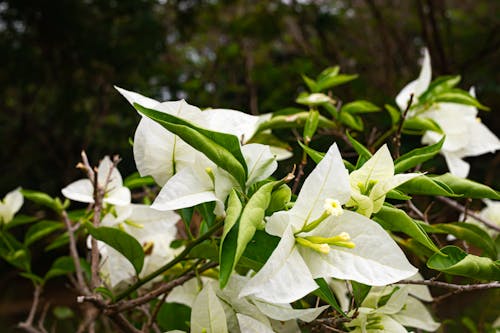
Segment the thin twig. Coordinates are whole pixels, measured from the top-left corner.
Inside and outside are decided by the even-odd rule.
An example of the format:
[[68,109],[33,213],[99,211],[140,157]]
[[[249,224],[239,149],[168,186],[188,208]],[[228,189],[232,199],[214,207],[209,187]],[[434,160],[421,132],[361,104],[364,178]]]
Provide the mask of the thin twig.
[[33,299],[29,314],[28,315],[27,319],[25,321],[18,324],[18,327],[32,333],[39,333],[40,331],[33,326],[33,322],[37,311],[40,298],[40,295],[43,289],[44,288],[40,285],[35,285],[35,288],[33,294]]
[[[175,287],[181,285],[195,276],[196,272],[192,271],[178,278],[168,282],[162,284],[157,288],[139,297],[126,301],[122,301],[115,304],[109,306],[105,312],[106,313],[110,313],[121,312],[126,311],[143,304],[147,303],[151,300],[171,290]],[[202,272],[211,268],[217,266],[217,263],[214,262],[203,265],[197,272]]]
[[394,155],[395,159],[400,157],[401,136],[401,135],[403,124],[410,109],[413,102],[414,95],[412,92],[409,99],[405,110],[404,111],[399,123],[398,126],[395,136],[393,140],[395,147]]
[[163,266],[159,268],[134,284],[118,295],[116,298],[117,301],[121,300],[126,297],[131,293],[150,281],[159,275],[163,273],[185,259],[185,257],[189,254],[191,250],[199,244],[208,239],[215,233],[220,230],[223,225],[224,221],[220,221],[213,226],[204,234],[195,240],[188,244],[180,254],[172,260]]
[[[497,231],[500,231],[500,227],[496,225],[492,222],[485,218],[477,214],[470,211],[466,213],[471,217],[487,226],[488,227]],[[440,196],[437,196],[437,199],[445,203],[456,210],[462,212],[463,214],[466,210],[466,207],[465,207],[458,203],[448,198]]]
[[155,306],[151,315],[148,320],[148,322],[144,325],[143,330],[144,333],[148,333],[154,322],[159,312],[161,307],[165,302],[167,295],[167,293],[164,293],[160,300],[155,305]]
[[476,284],[465,284],[465,285],[449,283],[440,281],[432,280],[403,280],[396,283],[399,284],[407,284],[424,285],[431,286],[453,290],[457,290],[461,292],[490,289],[495,288],[500,288],[500,282],[496,281],[488,283]]
[[89,294],[90,292],[83,276],[83,272],[80,263],[80,258],[78,254],[74,232],[74,231],[78,229],[77,225],[73,226],[65,210],[63,210],[61,215],[68,231],[69,239],[69,246],[70,254],[73,260],[77,281],[77,286],[81,292],[86,293],[84,294]]

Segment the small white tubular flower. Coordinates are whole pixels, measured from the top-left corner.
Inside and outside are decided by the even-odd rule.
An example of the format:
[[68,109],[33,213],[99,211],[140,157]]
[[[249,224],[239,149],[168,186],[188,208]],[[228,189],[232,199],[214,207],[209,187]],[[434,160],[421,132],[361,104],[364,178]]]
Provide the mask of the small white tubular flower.
[[[170,244],[175,238],[177,231],[175,225],[180,218],[176,213],[171,211],[161,212],[153,209],[145,205],[132,204],[127,206],[116,206],[116,216],[111,213],[107,214],[103,219],[101,225],[109,227],[114,227],[119,228],[135,238],[143,247],[146,255],[143,268],[139,275],[141,277],[145,276],[159,268],[167,262],[173,259],[178,250],[170,249]],[[99,242],[99,248],[101,255],[101,273],[113,289],[123,283],[130,283],[136,275],[133,267],[127,259],[117,251],[103,243]]]
[[[122,206],[130,204],[131,200],[131,194],[129,189],[123,186],[123,181],[121,175],[108,156],[106,156],[100,163],[98,169],[98,178],[97,180],[98,186],[105,188],[105,192],[103,201],[109,204]],[[62,189],[62,194],[67,198],[74,201],[89,203],[94,203],[94,186],[89,179],[82,179],[74,182]]]
[[410,264],[401,250],[386,232],[375,222],[357,213],[345,210],[340,216],[325,215],[324,201],[329,198],[336,198],[340,204],[344,204],[349,200],[351,192],[348,173],[344,166],[337,145],[332,145],[323,159],[306,179],[302,188],[292,209],[278,212],[269,217],[266,226],[266,232],[281,237],[280,242],[264,266],[245,286],[240,293],[240,297],[251,296],[273,303],[289,303],[299,299],[318,288],[314,279],[332,277],[357,281],[369,285],[386,285],[414,275],[418,270]]
[[24,202],[24,198],[21,192],[21,188],[19,187],[14,190],[10,192],[5,196],[3,200],[0,200],[0,223],[8,224],[13,218],[15,214],[19,211],[22,206]]
[[[494,152],[500,148],[500,141],[477,117],[478,110],[475,107],[461,104],[451,103],[434,103],[427,111],[421,111],[420,116],[434,120],[440,127],[444,133],[439,133],[427,130],[422,138],[422,144],[432,144],[437,143],[445,134],[446,138],[441,151],[445,158],[448,168],[453,175],[460,177],[467,177],[470,167],[468,163],[463,160],[464,157],[481,155],[490,152]],[[417,102],[420,95],[427,90],[431,81],[431,63],[429,54],[426,49],[424,59],[419,78],[405,86],[396,98],[396,102],[401,110],[405,110],[411,94],[414,93],[413,103]],[[472,96],[476,95],[472,87],[469,92]],[[411,110],[408,116],[410,119],[413,115]]]
[[368,217],[380,210],[385,200],[386,195],[389,191],[410,180],[420,175],[416,173],[400,174],[394,175],[394,163],[387,147],[387,145],[383,145],[362,167],[354,171],[350,174],[351,198],[347,205],[349,207],[356,207],[357,212]]
[[326,212],[330,215],[335,216],[339,216],[343,214],[343,211],[341,203],[337,200],[336,199],[326,198],[325,201],[324,207]]
[[[427,331],[435,331],[439,328],[440,324],[434,321],[431,315],[425,306],[417,299],[411,296],[410,289],[406,286],[402,286],[397,287],[391,286],[386,287],[378,287],[372,288],[358,310],[359,314],[355,319],[345,324],[348,327],[352,329],[350,332],[364,332],[371,333],[379,332],[400,333],[407,332],[406,327],[418,328]],[[388,296],[391,297],[386,301],[382,300]],[[353,315],[354,311],[349,314]]]

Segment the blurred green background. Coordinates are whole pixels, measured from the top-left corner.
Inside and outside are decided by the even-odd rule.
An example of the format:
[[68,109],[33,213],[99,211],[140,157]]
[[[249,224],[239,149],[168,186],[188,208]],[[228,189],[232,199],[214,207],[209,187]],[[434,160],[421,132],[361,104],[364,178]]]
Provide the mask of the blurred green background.
[[[61,188],[82,175],[75,167],[84,148],[95,165],[105,154],[120,154],[123,159],[119,167],[124,176],[135,170],[130,143],[140,116],[114,89],[113,84],[161,100],[187,99],[189,103],[202,107],[232,108],[254,114],[271,112],[293,105],[295,98],[305,87],[299,74],[315,77],[323,68],[339,64],[343,73],[357,73],[361,76],[352,83],[335,89],[335,94],[345,101],[367,99],[379,105],[391,102],[404,85],[418,76],[420,52],[425,45],[430,49],[434,75],[461,74],[463,79],[459,87],[467,89],[474,84],[480,102],[492,108],[492,113],[481,112],[482,121],[496,134],[500,135],[500,73],[500,1],[456,0],[280,0],[257,1],[177,0],[0,0],[0,197],[17,186],[44,191],[52,195],[60,195]],[[31,290],[29,283],[18,288],[7,288],[17,272],[9,271],[0,281],[3,300],[19,298],[19,302],[1,304],[0,316],[22,319],[30,304]],[[500,164],[500,154],[467,159],[472,165],[471,178],[499,188],[500,182],[495,173]],[[447,309],[451,316],[460,316],[479,307],[495,299],[498,293],[489,293],[487,299],[478,294],[471,298],[461,298],[456,307]],[[72,304],[74,295],[56,285],[50,293],[58,304]],[[371,116],[372,125],[383,124],[386,114]]]

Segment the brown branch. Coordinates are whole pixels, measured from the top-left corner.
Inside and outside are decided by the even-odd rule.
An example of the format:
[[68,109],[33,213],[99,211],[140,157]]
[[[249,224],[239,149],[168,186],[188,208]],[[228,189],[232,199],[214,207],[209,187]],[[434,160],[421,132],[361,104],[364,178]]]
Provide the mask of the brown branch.
[[394,159],[399,158],[400,154],[401,139],[401,135],[403,124],[405,120],[413,102],[414,96],[414,94],[412,93],[407,103],[406,109],[405,109],[398,125],[398,127],[395,135],[393,139],[393,141],[395,146]]
[[403,280],[396,283],[399,284],[407,284],[424,285],[431,286],[453,290],[461,292],[490,289],[495,288],[500,288],[500,282],[496,281],[488,283],[476,284],[465,284],[465,285],[449,283],[440,281],[432,280]]
[[[181,285],[196,275],[196,271],[192,271],[178,278],[168,282],[162,284],[155,289],[141,296],[134,299],[128,300],[124,300],[112,305],[109,305],[105,311],[106,314],[110,313],[114,313],[126,311],[143,304],[147,303],[151,300],[163,294],[168,292],[177,286]],[[218,265],[217,263],[214,262],[203,265],[197,272],[202,272]]]
[[440,196],[435,197],[442,202],[446,203],[448,205],[458,211],[465,213],[466,211],[469,216],[482,223],[488,227],[497,231],[500,231],[500,227],[496,225],[492,222],[485,218],[480,216],[477,214],[467,210],[466,207],[448,198]]
[[43,289],[44,288],[40,285],[35,285],[35,288],[33,294],[33,299],[29,314],[27,318],[24,322],[19,322],[18,327],[23,329],[31,333],[40,333],[41,331],[33,326],[33,322],[37,311],[40,298],[40,295]]
[[70,254],[72,258],[74,263],[76,276],[77,280],[77,287],[79,291],[85,294],[89,294],[90,292],[83,276],[83,272],[80,263],[80,258],[78,254],[74,232],[78,229],[78,225],[73,226],[65,210],[63,210],[61,215],[68,231],[69,239],[69,246]]

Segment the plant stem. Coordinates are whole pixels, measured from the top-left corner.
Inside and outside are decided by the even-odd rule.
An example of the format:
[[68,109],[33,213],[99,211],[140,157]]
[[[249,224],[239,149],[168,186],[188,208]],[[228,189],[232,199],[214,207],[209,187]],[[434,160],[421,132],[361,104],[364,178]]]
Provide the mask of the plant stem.
[[189,254],[192,249],[204,241],[208,239],[217,231],[223,226],[224,221],[220,221],[213,226],[204,234],[197,239],[187,245],[183,251],[175,258],[166,264],[142,279],[141,279],[121,293],[116,297],[116,301],[119,301],[126,297],[131,293],[161,274],[174,266],[178,263],[184,260],[185,257]]

